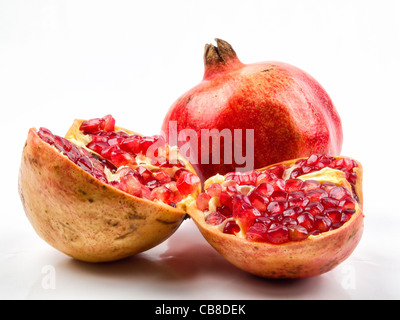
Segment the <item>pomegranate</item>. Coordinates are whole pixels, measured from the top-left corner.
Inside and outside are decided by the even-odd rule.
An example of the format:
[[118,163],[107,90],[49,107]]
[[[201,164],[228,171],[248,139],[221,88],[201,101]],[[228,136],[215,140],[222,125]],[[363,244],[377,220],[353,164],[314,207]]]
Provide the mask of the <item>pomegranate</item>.
[[[178,133],[187,128],[195,131],[197,139],[189,135],[176,140],[179,147],[185,145],[196,151],[189,155],[191,162],[202,181],[215,174],[225,174],[243,166],[243,162],[255,162],[245,164],[247,169],[259,168],[286,160],[309,156],[314,153],[340,154],[342,142],[342,128],[339,116],[329,96],[319,83],[308,74],[289,64],[278,62],[264,62],[244,65],[238,58],[235,52],[227,42],[216,38],[217,46],[209,44],[205,46],[204,58],[205,70],[203,80],[196,86],[182,95],[170,108],[164,119],[162,130],[166,137],[170,137],[171,127],[175,126]],[[245,138],[246,129],[254,130],[254,142]],[[229,153],[231,146],[238,148],[240,157]],[[253,152],[248,146],[254,146],[254,154],[246,154],[246,159],[242,160],[242,152]],[[240,135],[235,135],[235,129],[241,129]],[[230,132],[230,138],[225,136]],[[209,130],[208,134],[203,130]]]
[[85,121],[76,119],[65,138],[55,135],[47,128],[30,129],[23,152],[19,178],[19,191],[26,214],[37,233],[52,246],[68,255],[80,260],[94,262],[117,260],[146,250],[158,244],[170,236],[180,225],[186,214],[186,201],[200,192],[200,180],[189,163],[176,152],[176,148],[170,148],[160,136],[145,137],[115,126],[115,119],[109,115],[104,117]]
[[309,157],[283,162],[257,170],[243,173],[235,172],[211,177],[205,183],[205,190],[188,206],[188,212],[211,245],[224,257],[239,268],[259,276],[273,278],[295,278],[319,275],[332,269],[348,257],[355,248],[360,240],[363,231],[362,194],[362,168],[360,163],[352,158],[314,154]]

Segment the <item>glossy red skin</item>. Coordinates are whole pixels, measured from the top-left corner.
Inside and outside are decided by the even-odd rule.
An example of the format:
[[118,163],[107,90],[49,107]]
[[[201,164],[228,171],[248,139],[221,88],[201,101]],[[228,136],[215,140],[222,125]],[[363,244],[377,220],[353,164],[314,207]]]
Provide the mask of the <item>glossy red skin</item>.
[[[181,96],[170,108],[163,122],[162,130],[168,138],[168,121],[177,121],[178,132],[189,127],[197,132],[199,151],[198,163],[200,163],[201,129],[216,129],[220,131],[228,127],[233,134],[233,129],[243,129],[243,139],[242,151],[246,153],[245,129],[254,129],[254,168],[262,167],[285,160],[308,156],[315,153],[340,154],[343,136],[340,118],[328,94],[316,80],[303,71],[289,64],[278,62],[265,62],[245,65],[235,58],[224,66],[206,66],[205,75],[202,82]],[[223,143],[221,140],[221,164],[192,164],[203,181],[214,174],[224,174],[244,165],[223,163]],[[178,141],[178,147],[184,145],[186,141]]]

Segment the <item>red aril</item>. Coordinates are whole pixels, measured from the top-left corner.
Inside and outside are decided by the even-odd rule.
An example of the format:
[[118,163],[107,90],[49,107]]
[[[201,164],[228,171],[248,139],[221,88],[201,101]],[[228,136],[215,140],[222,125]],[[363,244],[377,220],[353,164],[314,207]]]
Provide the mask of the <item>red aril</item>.
[[210,225],[217,226],[215,225],[220,225],[226,218],[225,216],[218,212],[212,212],[205,218],[205,222]]
[[299,241],[304,240],[309,237],[308,231],[307,229],[300,225],[290,225],[288,228],[289,234],[288,236],[290,241]]

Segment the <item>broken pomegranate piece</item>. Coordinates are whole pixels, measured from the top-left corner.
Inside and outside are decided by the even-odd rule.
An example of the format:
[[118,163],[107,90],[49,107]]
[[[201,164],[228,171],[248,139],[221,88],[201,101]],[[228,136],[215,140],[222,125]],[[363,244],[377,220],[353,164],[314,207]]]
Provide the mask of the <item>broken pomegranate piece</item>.
[[[199,188],[200,180],[194,173],[186,169],[182,159],[167,159],[166,145],[159,144],[164,141],[160,136],[147,137],[128,133],[122,130],[116,130],[114,118],[110,115],[107,116],[84,121],[79,125],[79,132],[74,134],[82,141],[90,141],[83,147],[75,145],[67,138],[54,135],[47,128],[40,128],[38,135],[45,142],[56,147],[59,152],[66,156],[74,163],[97,179],[102,181],[136,197],[160,201],[166,204],[174,206],[186,196],[195,192]],[[154,144],[157,147],[151,155],[146,154]],[[164,163],[158,167],[154,163]],[[178,170],[182,174],[177,175]]]
[[225,259],[241,269],[258,276],[272,278],[298,278],[314,276],[327,272],[349,257],[360,241],[363,231],[363,220],[362,169],[361,164],[351,158],[314,154],[307,158],[290,160],[246,173],[229,173],[224,176],[216,175],[205,181],[204,190],[188,207],[188,213],[195,222],[204,237]]
[[[244,237],[249,241],[266,242],[274,244],[305,240],[310,236],[319,234],[339,228],[350,219],[357,203],[357,196],[354,192],[354,179],[349,179],[346,186],[336,181],[330,181],[329,177],[322,179],[324,172],[343,172],[344,179],[351,176],[357,178],[357,173],[353,169],[358,167],[357,163],[349,158],[337,158],[326,155],[313,154],[309,158],[297,160],[293,163],[276,165],[263,170],[255,170],[245,173],[238,172],[228,173],[220,183],[210,183],[204,192],[197,197],[197,208],[204,212],[205,222],[214,226],[221,224],[220,230],[225,233],[234,234]],[[209,212],[210,208],[214,208],[210,201],[219,204],[231,203],[232,215],[226,219],[219,219],[218,211]],[[237,225],[240,231],[232,232],[231,223]],[[317,175],[321,171],[321,178]],[[299,171],[293,176],[295,170]],[[217,201],[211,200],[213,196]],[[307,175],[311,175],[309,179]]]
[[85,121],[75,120],[64,138],[55,134],[46,128],[30,129],[23,150],[19,178],[19,192],[26,215],[39,236],[56,249],[76,259],[89,262],[115,261],[148,250],[169,238],[178,228],[185,218],[187,204],[200,192],[200,184],[191,165],[180,155],[175,147],[170,148],[159,136],[144,137],[122,128],[116,127],[114,118],[110,115],[100,118]]

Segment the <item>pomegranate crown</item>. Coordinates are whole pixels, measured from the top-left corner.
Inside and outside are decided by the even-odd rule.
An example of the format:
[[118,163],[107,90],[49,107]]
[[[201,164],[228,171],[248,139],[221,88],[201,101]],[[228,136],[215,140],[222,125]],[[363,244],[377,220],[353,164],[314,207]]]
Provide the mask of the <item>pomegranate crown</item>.
[[229,43],[219,38],[215,38],[217,45],[216,47],[212,44],[206,44],[204,52],[204,64],[205,68],[204,79],[206,79],[214,76],[217,74],[225,72],[242,67],[243,65],[238,58],[235,51]]

